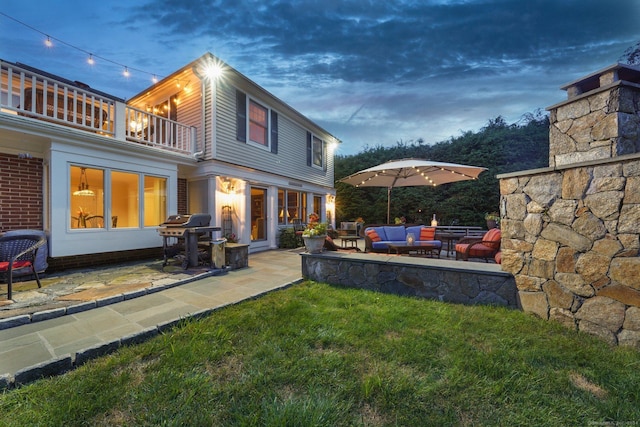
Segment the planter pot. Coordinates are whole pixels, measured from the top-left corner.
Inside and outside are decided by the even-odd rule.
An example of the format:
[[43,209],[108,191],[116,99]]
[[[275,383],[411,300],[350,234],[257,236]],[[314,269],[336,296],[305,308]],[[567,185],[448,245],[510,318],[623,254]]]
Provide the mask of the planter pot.
[[326,238],[326,235],[322,235],[323,236],[303,237],[305,245],[306,251],[313,254],[322,252]]

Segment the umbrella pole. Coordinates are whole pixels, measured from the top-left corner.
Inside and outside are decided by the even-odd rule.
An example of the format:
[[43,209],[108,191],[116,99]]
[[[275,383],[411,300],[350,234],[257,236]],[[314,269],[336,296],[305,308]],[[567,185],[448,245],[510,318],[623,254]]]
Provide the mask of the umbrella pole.
[[391,188],[393,187],[388,187],[388,198],[387,215],[387,224],[390,224],[390,204]]

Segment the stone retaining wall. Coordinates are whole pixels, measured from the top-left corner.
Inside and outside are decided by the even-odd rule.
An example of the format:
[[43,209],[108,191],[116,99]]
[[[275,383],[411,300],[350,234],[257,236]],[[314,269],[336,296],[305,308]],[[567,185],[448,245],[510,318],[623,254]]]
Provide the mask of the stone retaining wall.
[[390,256],[373,254],[324,252],[320,254],[302,254],[302,277],[320,282],[395,294],[422,297],[446,302],[466,304],[483,304],[505,306],[513,308],[519,308],[515,283],[512,275],[501,271],[500,265],[402,256]]
[[640,68],[617,64],[564,86],[570,99],[550,108],[550,168],[500,175],[502,246],[502,268],[514,276],[523,310],[534,313],[545,319],[556,320],[571,328],[599,336],[611,343],[640,347],[640,169]]

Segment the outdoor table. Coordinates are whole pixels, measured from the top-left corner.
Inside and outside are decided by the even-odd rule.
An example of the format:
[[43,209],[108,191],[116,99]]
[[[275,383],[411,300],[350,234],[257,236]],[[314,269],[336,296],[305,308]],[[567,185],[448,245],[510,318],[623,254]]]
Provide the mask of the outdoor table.
[[424,255],[429,255],[433,256],[434,252],[437,254],[438,258],[440,257],[440,251],[438,247],[432,243],[422,242],[416,241],[413,245],[409,245],[403,244],[404,245],[390,244],[388,246],[388,254],[394,253],[400,255],[404,254],[409,255],[414,251],[417,256]]

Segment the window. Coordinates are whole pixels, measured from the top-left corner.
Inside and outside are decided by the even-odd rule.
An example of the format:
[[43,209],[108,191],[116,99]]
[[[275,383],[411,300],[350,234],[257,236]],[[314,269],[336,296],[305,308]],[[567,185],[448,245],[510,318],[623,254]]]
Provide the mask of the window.
[[139,227],[139,217],[140,207],[138,202],[139,198],[139,174],[111,171],[111,213],[117,220],[117,226],[122,227]]
[[[248,98],[246,94],[240,91],[236,91],[236,139],[244,143],[251,142],[268,149],[274,154],[278,154],[278,114],[274,111],[264,106],[253,100]],[[247,131],[250,135],[247,141]]]
[[92,228],[104,228],[104,171],[100,169],[89,168],[77,166],[71,166],[70,171],[70,180],[71,184],[70,191],[71,196],[70,199],[70,220],[71,228],[77,229]]
[[315,196],[314,194],[313,199],[313,210],[320,215],[321,215],[322,209],[321,211],[322,202],[322,198],[319,196]]
[[251,100],[250,99],[249,108],[249,130],[250,140],[261,145],[267,146],[269,145],[268,136],[268,124],[267,120],[268,114],[268,110],[264,107]]
[[324,144],[322,140],[310,132],[307,132],[307,165],[315,167],[324,169],[325,166],[324,161]]
[[323,145],[322,141],[314,135],[312,140],[313,162],[313,166],[323,167]]
[[166,194],[167,179],[150,176],[144,176],[144,226],[156,226],[164,222],[167,217]]
[[[148,176],[133,172],[128,172],[105,169],[98,169],[79,166],[70,166],[71,187],[70,194],[71,229],[98,228],[110,229],[126,227],[139,229],[141,217],[139,213],[143,213],[144,226],[157,226],[166,218],[167,178]],[[144,185],[144,197],[140,198],[141,181]],[[105,187],[105,181],[110,184]]]

